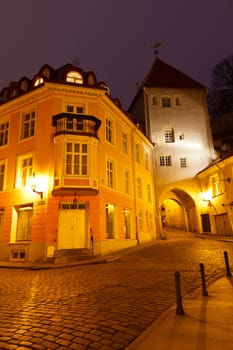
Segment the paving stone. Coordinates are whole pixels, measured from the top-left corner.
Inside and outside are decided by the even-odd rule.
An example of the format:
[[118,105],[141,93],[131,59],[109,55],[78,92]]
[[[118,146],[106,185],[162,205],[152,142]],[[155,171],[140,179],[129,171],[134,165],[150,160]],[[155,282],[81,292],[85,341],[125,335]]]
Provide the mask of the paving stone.
[[[68,267],[63,269],[45,270],[1,269],[0,280],[1,289],[0,304],[1,323],[0,328],[0,349],[10,345],[13,349],[21,347],[31,342],[30,348],[37,350],[74,349],[81,350],[102,348],[123,349],[134,339],[138,336],[158,317],[168,308],[175,303],[174,269],[181,271],[182,289],[184,294],[194,290],[200,285],[199,269],[199,261],[204,262],[206,269],[206,277],[208,281],[223,273],[224,267],[223,251],[229,251],[229,261],[233,263],[233,254],[232,243],[211,241],[211,250],[208,240],[189,239],[177,241],[166,241],[138,247],[122,255],[119,260],[106,264],[88,266]],[[32,300],[31,296],[31,289],[32,284],[36,290]]]

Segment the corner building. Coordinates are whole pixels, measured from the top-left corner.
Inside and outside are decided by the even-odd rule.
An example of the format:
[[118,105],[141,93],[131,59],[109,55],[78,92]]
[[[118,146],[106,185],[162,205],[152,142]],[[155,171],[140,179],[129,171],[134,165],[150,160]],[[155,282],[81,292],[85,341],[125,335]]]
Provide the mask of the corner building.
[[93,72],[84,72],[79,68],[69,64],[55,70],[48,65],[44,65],[33,79],[23,78],[17,82],[13,82],[3,89],[0,94],[0,260],[39,261],[52,261],[58,252],[66,249],[102,255],[155,238],[154,195],[151,157],[153,145],[122,109],[118,100],[112,99],[107,85],[103,82],[98,82]]

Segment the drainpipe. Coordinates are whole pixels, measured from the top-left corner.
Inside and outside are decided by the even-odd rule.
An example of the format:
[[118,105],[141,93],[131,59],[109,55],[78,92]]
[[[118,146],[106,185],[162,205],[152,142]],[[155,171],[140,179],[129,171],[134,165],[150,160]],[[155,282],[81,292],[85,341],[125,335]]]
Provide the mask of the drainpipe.
[[133,135],[135,131],[138,127],[138,124],[131,132],[131,143],[132,161],[132,174],[133,186],[134,204],[135,219],[136,235],[137,245],[141,244],[140,243],[138,228],[138,223],[137,206],[137,201],[136,194],[137,196],[136,189],[136,185],[135,178],[136,180],[135,161],[135,157],[134,140]]

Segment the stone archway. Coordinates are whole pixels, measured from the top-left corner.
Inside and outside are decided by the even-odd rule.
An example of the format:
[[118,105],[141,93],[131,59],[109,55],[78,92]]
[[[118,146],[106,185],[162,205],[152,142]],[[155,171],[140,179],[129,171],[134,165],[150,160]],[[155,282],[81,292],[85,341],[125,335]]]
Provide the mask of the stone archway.
[[196,208],[195,202],[189,194],[183,190],[178,188],[173,188],[164,194],[161,201],[160,210],[161,222],[163,228],[172,228],[192,232],[198,232],[198,224]]

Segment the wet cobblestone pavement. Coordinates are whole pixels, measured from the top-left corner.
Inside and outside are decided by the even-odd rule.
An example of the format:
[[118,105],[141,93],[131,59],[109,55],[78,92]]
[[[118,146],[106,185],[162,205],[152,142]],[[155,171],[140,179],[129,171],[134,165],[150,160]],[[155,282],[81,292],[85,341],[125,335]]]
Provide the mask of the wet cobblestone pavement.
[[37,270],[0,268],[0,349],[76,349],[80,350],[91,349],[109,350],[114,349],[124,349],[138,336],[158,317],[175,302],[175,290],[174,273],[177,269],[181,274],[181,284],[183,296],[193,291],[200,286],[200,275],[199,266],[200,262],[205,264],[207,285],[215,278],[225,274],[224,256],[223,252],[227,250],[230,263],[233,259],[233,244],[229,242],[222,242],[206,239],[200,239],[187,235],[185,240],[182,235],[173,238],[134,248],[122,254],[118,260],[108,263],[86,266],[68,267],[59,269]]

